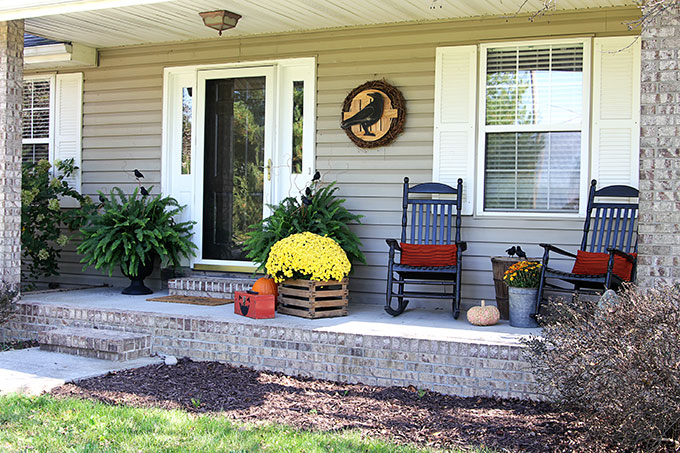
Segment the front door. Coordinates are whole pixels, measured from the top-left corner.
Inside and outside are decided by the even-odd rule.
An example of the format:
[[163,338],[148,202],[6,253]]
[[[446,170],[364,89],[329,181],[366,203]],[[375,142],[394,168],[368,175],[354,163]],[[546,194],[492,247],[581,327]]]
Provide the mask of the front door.
[[163,191],[173,196],[187,207],[178,220],[195,220],[194,241],[198,247],[198,256],[191,262],[196,268],[222,270],[243,270],[243,266],[250,266],[243,247],[250,226],[260,221],[269,214],[270,206],[289,196],[295,196],[313,174],[314,126],[314,59],[296,59],[255,66],[221,69],[194,67],[170,68],[166,70],[164,157]]
[[261,221],[264,207],[265,177],[266,155],[265,151],[266,107],[267,92],[266,87],[266,76],[210,79],[205,80],[205,106],[203,187],[202,258],[210,260],[246,261],[243,245],[249,226]]

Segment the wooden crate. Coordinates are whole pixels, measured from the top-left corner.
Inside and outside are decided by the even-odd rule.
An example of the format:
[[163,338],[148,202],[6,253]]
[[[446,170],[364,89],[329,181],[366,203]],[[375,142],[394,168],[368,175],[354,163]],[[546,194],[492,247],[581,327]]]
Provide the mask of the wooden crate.
[[278,312],[312,319],[330,317],[347,316],[348,294],[348,279],[345,278],[341,281],[320,282],[307,280],[288,280],[279,284],[278,293]]

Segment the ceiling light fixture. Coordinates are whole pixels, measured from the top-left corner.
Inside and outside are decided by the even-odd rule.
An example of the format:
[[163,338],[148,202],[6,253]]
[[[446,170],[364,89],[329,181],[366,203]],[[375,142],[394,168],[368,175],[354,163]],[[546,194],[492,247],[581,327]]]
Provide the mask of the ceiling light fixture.
[[217,11],[201,12],[199,13],[205,25],[210,28],[216,29],[221,37],[222,31],[234,28],[241,17],[241,15],[224,10],[215,10]]

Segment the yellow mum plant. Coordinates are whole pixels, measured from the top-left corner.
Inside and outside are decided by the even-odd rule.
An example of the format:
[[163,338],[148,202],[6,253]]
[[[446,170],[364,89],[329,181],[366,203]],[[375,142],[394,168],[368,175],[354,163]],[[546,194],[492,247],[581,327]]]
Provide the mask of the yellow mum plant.
[[272,247],[265,265],[266,271],[278,283],[291,278],[296,278],[320,281],[341,280],[350,273],[351,265],[346,254],[335,240],[308,232],[303,232],[289,236],[275,243]]
[[503,279],[508,286],[522,288],[537,288],[539,285],[541,269],[542,264],[535,261],[519,261],[509,267],[507,271],[504,274]]

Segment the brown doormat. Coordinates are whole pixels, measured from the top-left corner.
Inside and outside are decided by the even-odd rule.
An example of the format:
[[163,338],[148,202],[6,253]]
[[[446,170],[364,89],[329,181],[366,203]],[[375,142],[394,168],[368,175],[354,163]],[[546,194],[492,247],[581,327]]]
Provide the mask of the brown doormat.
[[227,299],[206,297],[175,295],[166,296],[153,298],[148,298],[147,301],[153,301],[175,303],[179,303],[212,306],[219,306],[235,302],[233,299]]

